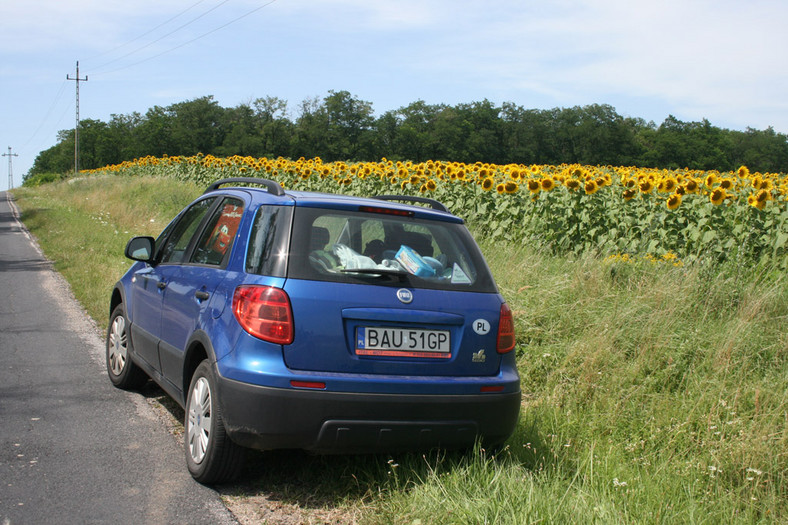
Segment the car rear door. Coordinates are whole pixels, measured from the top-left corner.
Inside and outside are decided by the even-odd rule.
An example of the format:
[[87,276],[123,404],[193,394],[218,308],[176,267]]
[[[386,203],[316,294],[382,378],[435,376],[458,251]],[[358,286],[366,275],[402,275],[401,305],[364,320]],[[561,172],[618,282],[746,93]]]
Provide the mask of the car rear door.
[[184,351],[189,340],[196,330],[205,329],[212,319],[219,317],[225,305],[224,300],[212,301],[212,295],[226,273],[225,269],[237,236],[245,205],[240,198],[227,196],[211,212],[210,218],[194,233],[194,239],[189,250],[188,259],[168,280],[162,304],[162,328],[159,352],[163,376],[180,391],[182,382]]

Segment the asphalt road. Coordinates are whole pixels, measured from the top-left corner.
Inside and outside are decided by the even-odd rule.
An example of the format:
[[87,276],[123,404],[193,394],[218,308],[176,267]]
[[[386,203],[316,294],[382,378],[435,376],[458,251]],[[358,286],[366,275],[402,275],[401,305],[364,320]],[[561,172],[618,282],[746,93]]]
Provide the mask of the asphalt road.
[[148,523],[229,524],[237,522],[221,502],[216,492],[193,481],[186,469],[183,450],[142,395],[115,390],[105,374],[103,335],[81,310],[61,277],[55,273],[17,219],[17,214],[5,191],[0,193],[0,525],[48,523]]

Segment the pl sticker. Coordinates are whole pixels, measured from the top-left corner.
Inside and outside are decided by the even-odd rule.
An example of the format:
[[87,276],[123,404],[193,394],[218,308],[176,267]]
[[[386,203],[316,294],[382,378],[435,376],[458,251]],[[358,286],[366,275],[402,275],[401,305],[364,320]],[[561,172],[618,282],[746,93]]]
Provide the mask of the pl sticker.
[[491,328],[490,323],[484,319],[478,319],[473,322],[473,331],[479,335],[485,335],[489,333]]

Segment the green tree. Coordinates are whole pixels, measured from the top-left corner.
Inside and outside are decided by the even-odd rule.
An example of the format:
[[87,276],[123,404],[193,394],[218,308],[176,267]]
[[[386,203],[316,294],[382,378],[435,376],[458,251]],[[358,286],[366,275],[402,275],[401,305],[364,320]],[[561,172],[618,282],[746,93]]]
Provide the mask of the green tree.
[[210,96],[205,96],[190,101],[182,102],[171,105],[166,109],[172,117],[171,135],[175,148],[170,154],[193,155],[201,152],[206,153],[214,153],[216,147],[223,143],[224,137],[224,130],[222,124],[224,109]]
[[252,106],[245,104],[240,104],[234,108],[225,110],[222,116],[221,125],[222,144],[215,148],[216,154],[222,156],[240,155],[245,156],[263,156],[265,150],[262,136],[259,132],[258,122]]
[[293,156],[309,158],[324,155],[329,149],[328,143],[329,139],[328,128],[329,119],[325,106],[319,98],[309,98],[302,101],[299,108],[299,115],[296,120],[292,146]]
[[359,99],[353,96],[347,91],[329,91],[329,95],[324,98],[323,105],[327,122],[327,150],[323,153],[325,160],[334,161],[334,160],[367,158],[372,151],[372,139],[370,135],[374,121],[371,103]]
[[261,138],[264,155],[286,157],[291,155],[291,144],[293,140],[294,125],[288,118],[288,106],[287,101],[276,97],[257,98],[253,103],[258,129]]

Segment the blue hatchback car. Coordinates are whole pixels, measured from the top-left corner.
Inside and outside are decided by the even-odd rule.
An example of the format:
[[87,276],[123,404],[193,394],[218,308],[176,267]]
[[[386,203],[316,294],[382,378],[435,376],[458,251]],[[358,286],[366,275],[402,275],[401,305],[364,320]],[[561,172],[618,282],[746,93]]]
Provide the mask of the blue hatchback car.
[[364,198],[283,190],[278,183],[264,179],[237,178],[219,181],[185,209],[157,237],[134,237],[127,245],[126,256],[136,261],[113,288],[105,359],[110,380],[119,388],[135,389],[151,378],[185,408],[185,452],[188,469],[196,480],[207,484],[228,481],[239,473],[246,447],[264,450],[298,448],[319,453],[359,453],[472,446],[478,438],[488,445],[500,444],[512,433],[520,410],[520,384],[514,357],[515,338],[511,311],[500,294],[479,249],[462,222],[436,200],[402,196]]

